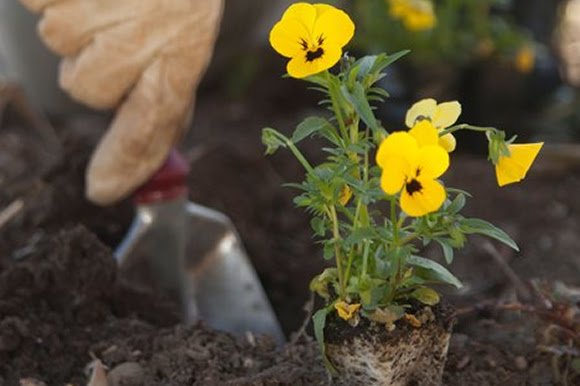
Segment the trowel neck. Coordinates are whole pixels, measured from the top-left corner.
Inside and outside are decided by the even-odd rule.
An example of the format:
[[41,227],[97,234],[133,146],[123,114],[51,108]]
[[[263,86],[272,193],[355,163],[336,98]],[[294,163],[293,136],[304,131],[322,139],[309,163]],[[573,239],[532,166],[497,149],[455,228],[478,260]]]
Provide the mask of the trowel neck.
[[166,161],[160,169],[143,185],[135,192],[134,197],[135,204],[140,205],[145,205],[158,204],[179,199],[186,196],[188,191],[187,186],[187,177],[189,170],[186,160],[175,150],[172,149]]

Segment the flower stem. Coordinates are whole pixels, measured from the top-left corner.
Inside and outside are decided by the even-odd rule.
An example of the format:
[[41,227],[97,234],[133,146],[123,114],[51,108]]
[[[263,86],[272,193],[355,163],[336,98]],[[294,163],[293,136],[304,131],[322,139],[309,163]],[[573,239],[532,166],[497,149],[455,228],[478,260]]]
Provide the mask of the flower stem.
[[393,229],[393,243],[396,248],[399,244],[399,224],[397,220],[396,205],[396,197],[392,196],[390,200],[391,202],[390,209],[391,221]]
[[346,288],[344,280],[343,264],[341,251],[338,242],[341,238],[340,234],[339,229],[338,219],[335,206],[331,205],[329,211],[330,216],[333,226],[333,233],[335,254],[335,258],[337,266],[339,283],[340,291],[340,298],[345,300]]
[[365,277],[367,273],[368,263],[368,258],[370,246],[370,242],[366,242],[364,243],[363,260],[362,273],[361,277]]
[[439,137],[441,137],[447,134],[453,133],[460,130],[468,130],[481,132],[496,131],[497,131],[497,129],[492,127],[481,127],[475,126],[468,124],[459,124],[461,125],[456,125],[445,129],[439,132]]

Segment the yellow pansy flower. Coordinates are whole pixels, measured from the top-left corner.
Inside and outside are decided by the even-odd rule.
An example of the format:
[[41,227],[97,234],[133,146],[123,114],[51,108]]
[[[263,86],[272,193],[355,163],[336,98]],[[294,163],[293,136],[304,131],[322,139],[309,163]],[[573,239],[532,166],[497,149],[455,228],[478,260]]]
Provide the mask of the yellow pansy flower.
[[533,70],[535,63],[535,54],[534,50],[532,46],[526,43],[516,54],[515,59],[515,66],[518,71],[523,74],[528,74]]
[[322,4],[296,3],[288,8],[281,19],[273,28],[270,33],[270,43],[275,50],[283,56],[291,59],[287,66],[288,74],[295,78],[303,78],[320,72],[330,68],[338,62],[342,55],[342,49],[353,37],[355,28],[354,24],[350,18],[345,12],[330,5]]
[[420,31],[432,29],[436,24],[437,20],[434,11],[433,3],[429,0],[388,0],[390,7],[390,14],[393,18],[401,20],[406,28],[411,31]]
[[436,129],[431,125],[425,123],[417,126],[412,130],[421,130],[421,143],[411,133],[403,132],[396,132],[388,136],[379,147],[376,158],[377,164],[382,168],[381,187],[386,194],[393,195],[401,191],[400,203],[402,210],[410,216],[419,217],[438,210],[446,199],[446,192],[444,188],[436,179],[442,175],[449,167],[449,155],[438,143],[438,137]]
[[334,306],[338,313],[339,317],[347,321],[351,319],[360,308],[361,304],[358,303],[352,304],[347,303],[341,300],[341,301],[336,302]]
[[508,144],[507,146],[510,152],[509,156],[500,155],[497,163],[495,167],[497,180],[499,186],[502,186],[523,180],[542,147],[544,143],[519,144]]
[[[408,111],[405,120],[407,127],[412,128],[418,123],[424,120],[430,121],[439,132],[451,126],[457,121],[461,113],[461,107],[460,103],[456,101],[446,102],[438,104],[436,100],[430,98],[424,99],[412,105]],[[451,152],[455,149],[456,145],[455,137],[451,134],[446,134],[439,139],[439,145],[443,147],[447,152]]]

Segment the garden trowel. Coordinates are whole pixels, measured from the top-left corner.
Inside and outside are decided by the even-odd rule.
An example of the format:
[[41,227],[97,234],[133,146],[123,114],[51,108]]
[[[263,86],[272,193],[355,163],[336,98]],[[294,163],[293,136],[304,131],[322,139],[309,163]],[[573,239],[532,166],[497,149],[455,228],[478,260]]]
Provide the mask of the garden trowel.
[[179,302],[184,320],[187,325],[201,319],[212,327],[241,336],[248,332],[271,335],[279,342],[283,342],[284,337],[277,319],[246,253],[236,230],[228,217],[218,211],[187,201],[186,179],[188,172],[188,164],[174,149],[160,170],[135,193],[136,216],[124,240],[114,252],[122,273],[134,284],[145,286],[169,295]]

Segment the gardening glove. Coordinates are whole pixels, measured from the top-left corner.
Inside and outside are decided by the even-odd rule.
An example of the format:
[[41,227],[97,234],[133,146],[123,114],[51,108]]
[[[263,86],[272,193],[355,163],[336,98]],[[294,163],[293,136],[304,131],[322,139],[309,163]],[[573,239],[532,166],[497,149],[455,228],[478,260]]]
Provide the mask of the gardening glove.
[[224,0],[20,0],[31,10],[42,14],[38,27],[41,38],[50,49],[62,57],[59,78],[60,86],[78,101],[96,109],[118,108],[116,116],[91,158],[86,175],[86,195],[92,201],[101,205],[112,204],[125,197],[145,182],[158,170],[181,135],[190,111],[196,90],[211,57],[222,13]]
[[571,0],[562,5],[560,22],[556,31],[557,46],[561,60],[561,68],[565,79],[572,85],[577,87],[580,86],[580,0]]

